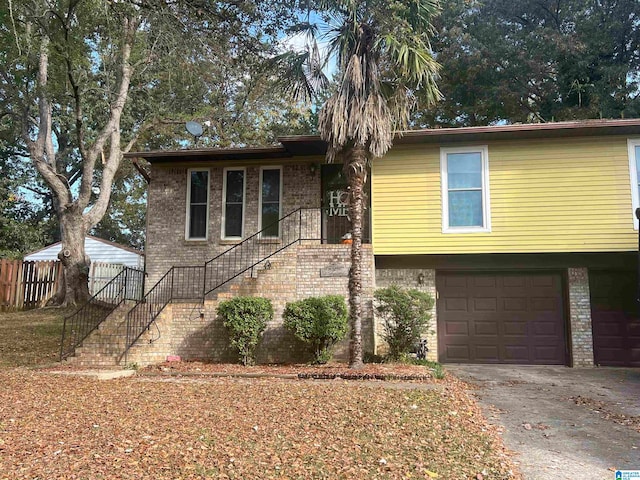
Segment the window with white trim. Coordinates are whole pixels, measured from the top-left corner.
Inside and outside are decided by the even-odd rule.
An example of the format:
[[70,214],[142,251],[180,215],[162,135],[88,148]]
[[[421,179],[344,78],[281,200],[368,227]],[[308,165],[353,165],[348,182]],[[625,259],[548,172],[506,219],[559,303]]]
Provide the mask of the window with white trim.
[[278,238],[280,234],[278,221],[282,215],[282,167],[262,167],[260,173],[259,224],[260,230],[266,229],[261,234],[261,238]]
[[443,208],[442,225],[443,233],[462,233],[491,232],[489,195],[488,160],[488,146],[478,146],[476,147],[452,148],[441,148],[442,204]]
[[222,239],[240,239],[243,237],[246,182],[245,168],[225,168],[223,180],[223,204],[222,227]]
[[628,148],[631,183],[632,205],[633,210],[632,211],[633,220],[635,229],[638,229],[638,220],[635,214],[635,210],[640,207],[640,139],[628,139]]
[[185,236],[186,240],[206,240],[208,237],[209,197],[209,169],[188,169],[186,225]]

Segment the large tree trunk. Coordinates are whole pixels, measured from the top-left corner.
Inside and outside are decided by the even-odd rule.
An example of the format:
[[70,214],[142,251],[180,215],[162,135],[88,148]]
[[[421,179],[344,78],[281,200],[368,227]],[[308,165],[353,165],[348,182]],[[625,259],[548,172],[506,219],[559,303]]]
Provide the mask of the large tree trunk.
[[367,177],[368,162],[365,147],[355,146],[346,153],[345,166],[349,188],[349,214],[351,225],[352,242],[351,247],[351,267],[349,273],[349,315],[351,336],[350,341],[350,355],[349,364],[350,368],[358,369],[363,367],[362,326],[362,237],[364,194],[364,187]]
[[85,303],[90,297],[88,286],[90,259],[86,254],[84,245],[85,231],[83,219],[79,212],[66,211],[59,215],[61,223],[61,250],[58,257],[63,266],[63,275],[57,293],[49,300],[48,305],[56,305],[67,306]]
[[[31,160],[53,193],[62,237],[62,246],[59,258],[63,265],[63,277],[58,290],[47,305],[77,305],[89,299],[88,281],[90,260],[85,254],[84,241],[86,233],[102,219],[109,203],[113,179],[122,158],[120,130],[120,121],[127,99],[133,69],[129,62],[137,28],[142,20],[138,15],[122,18],[122,40],[120,48],[119,81],[115,90],[110,93],[111,100],[109,119],[90,144],[85,140],[85,133],[82,91],[75,76],[76,70],[67,58],[67,76],[72,89],[75,103],[74,114],[76,123],[77,146],[82,162],[82,171],[79,191],[75,200],[68,177],[61,173],[57,160],[56,145],[53,124],[53,102],[49,97],[48,81],[50,40],[48,31],[43,31],[40,37],[40,46],[35,96],[38,108],[37,137],[32,140],[33,120],[31,116],[32,104],[25,105],[22,124],[23,138],[29,149]],[[100,156],[103,164],[99,178],[100,192],[90,208],[94,183],[96,179],[96,162]],[[73,7],[68,10],[69,19],[74,18]],[[127,150],[133,146],[133,140],[127,145]]]

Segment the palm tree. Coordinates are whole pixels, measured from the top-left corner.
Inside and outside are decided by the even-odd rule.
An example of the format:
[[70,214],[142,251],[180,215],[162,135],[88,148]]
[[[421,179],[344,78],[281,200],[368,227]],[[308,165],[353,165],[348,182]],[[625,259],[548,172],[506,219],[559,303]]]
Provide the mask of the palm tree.
[[428,105],[434,103],[441,95],[435,83],[439,66],[432,55],[429,39],[432,29],[431,21],[439,11],[439,0],[320,0],[309,3],[307,22],[299,26],[309,37],[308,49],[301,53],[288,52],[277,59],[288,65],[287,86],[295,93],[312,97],[328,84],[322,70],[331,62],[335,62],[337,83],[319,113],[319,129],[321,138],[328,143],[327,159],[330,163],[339,159],[343,162],[349,188],[349,215],[352,235],[351,254],[351,266],[349,274],[350,368],[358,368],[363,365],[361,329],[362,319],[362,237],[364,189],[372,159],[384,156],[392,145],[394,134],[407,128],[411,110],[416,104],[417,92]]

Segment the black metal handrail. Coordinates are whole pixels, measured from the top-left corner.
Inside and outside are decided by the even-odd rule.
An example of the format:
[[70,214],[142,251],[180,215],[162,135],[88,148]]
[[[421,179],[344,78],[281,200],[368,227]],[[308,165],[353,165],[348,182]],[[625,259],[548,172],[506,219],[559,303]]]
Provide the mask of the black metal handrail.
[[136,342],[155,320],[169,303],[174,300],[201,300],[204,274],[204,266],[174,266],[157,282],[127,314],[126,339],[125,350],[122,355],[126,355],[128,351]]
[[301,241],[322,239],[321,216],[321,210],[317,208],[298,208],[232,247],[205,263],[204,297],[232,280],[262,263],[281,251]]
[[72,314],[65,317],[61,339],[60,357],[61,361],[74,353],[76,348],[123,302],[127,300],[133,300],[137,301],[142,297],[144,272],[130,267],[123,267],[123,270],[105,285],[82,306]]

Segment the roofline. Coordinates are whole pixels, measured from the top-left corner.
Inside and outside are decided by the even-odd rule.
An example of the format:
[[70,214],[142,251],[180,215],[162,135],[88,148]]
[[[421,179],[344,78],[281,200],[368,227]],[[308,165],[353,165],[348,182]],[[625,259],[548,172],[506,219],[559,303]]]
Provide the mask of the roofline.
[[128,251],[135,254],[144,256],[144,252],[131,247],[127,246],[114,242],[101,238],[90,235],[86,235],[86,238],[90,238],[92,239],[108,245]]
[[142,152],[130,152],[123,154],[124,158],[143,158],[149,161],[171,161],[178,157],[184,159],[210,157],[206,159],[225,158],[232,158],[248,160],[252,159],[275,158],[285,158],[293,156],[281,145],[279,146],[257,147],[212,148],[198,149],[161,150]]
[[[107,240],[97,237],[90,235],[86,235],[85,238],[90,238],[99,242],[128,251],[135,254],[144,256],[145,255],[144,251],[137,250],[131,247],[126,246]],[[45,246],[39,249],[25,254],[22,258],[32,255],[36,254],[49,248],[57,246],[63,243],[59,241]]]
[[[519,132],[540,132],[545,131],[578,132],[582,131],[586,133],[595,130],[607,129],[608,134],[623,127],[640,127],[640,118],[618,119],[590,120],[524,124],[493,125],[487,126],[455,127],[409,130],[397,132],[395,136],[395,144],[414,143],[405,141],[405,139],[429,137],[436,137],[466,135],[475,135],[489,133],[496,133],[505,134]],[[320,135],[299,135],[295,136],[280,136],[277,140],[284,144],[289,143],[315,141],[320,140]]]
[[[396,134],[393,144],[404,145],[422,143],[442,143],[447,144],[480,141],[515,139],[556,138],[617,134],[640,135],[640,118],[632,119],[614,119],[574,121],[543,123],[441,128],[401,131]],[[318,155],[324,155],[326,151],[326,143],[317,135],[278,136],[279,146],[164,150],[144,152],[131,152],[124,154],[125,158],[143,158],[153,163],[158,162],[226,160],[259,160]]]

